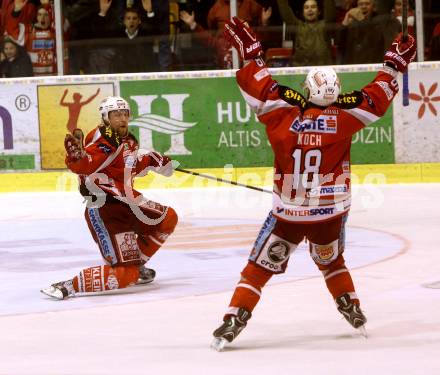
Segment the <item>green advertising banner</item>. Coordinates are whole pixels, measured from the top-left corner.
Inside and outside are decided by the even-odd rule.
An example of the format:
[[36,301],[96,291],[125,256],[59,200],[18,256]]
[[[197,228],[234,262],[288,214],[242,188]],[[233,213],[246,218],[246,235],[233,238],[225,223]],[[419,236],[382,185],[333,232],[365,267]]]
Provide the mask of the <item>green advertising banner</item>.
[[[242,97],[234,78],[218,77],[214,78],[200,78],[161,80],[120,81],[120,94],[129,101],[133,112],[133,118],[130,123],[131,129],[138,137],[142,148],[153,149],[171,156],[180,162],[183,168],[220,168],[230,163],[235,167],[258,167],[271,166],[273,162],[273,155],[265,134],[264,125],[260,124]],[[390,108],[385,116],[373,126],[365,129],[353,137],[352,159],[353,164],[367,164],[394,163],[394,153],[392,123],[392,112]],[[361,88],[374,78],[375,73],[369,72],[359,73],[340,73],[344,92]],[[276,79],[282,84],[299,90],[305,75],[277,75]]]
[[30,170],[35,169],[35,155],[0,155],[0,170]]

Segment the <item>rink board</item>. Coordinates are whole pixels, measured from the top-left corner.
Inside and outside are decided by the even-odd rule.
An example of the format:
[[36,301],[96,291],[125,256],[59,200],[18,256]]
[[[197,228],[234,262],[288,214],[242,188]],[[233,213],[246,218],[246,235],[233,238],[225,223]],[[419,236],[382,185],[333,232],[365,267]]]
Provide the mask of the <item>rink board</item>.
[[[141,148],[158,150],[179,161],[184,168],[222,168],[227,164],[235,168],[268,167],[272,165],[272,152],[265,135],[264,126],[259,123],[242,98],[234,77],[235,72],[231,70],[113,75],[48,77],[2,80],[0,92],[0,117],[2,124],[0,128],[0,171],[15,172],[55,171],[64,169],[63,138],[69,127],[80,126],[87,132],[100,122],[97,109],[102,99],[109,95],[121,95],[129,101],[132,108],[131,130],[139,139]],[[373,125],[354,135],[352,141],[352,164],[440,163],[440,110],[439,105],[440,89],[437,83],[440,79],[439,63],[412,64],[410,71],[410,105],[403,108],[400,93],[385,116]],[[371,80],[380,65],[359,65],[355,66],[336,66],[345,92],[360,88]],[[307,68],[279,68],[270,71],[280,83],[298,88],[306,73]],[[403,166],[402,181],[415,181]],[[415,175],[420,175],[422,167],[416,167]]]
[[[417,183],[429,183],[440,182],[440,163],[415,163],[411,164],[352,165],[352,184],[376,184]],[[75,174],[65,171],[52,172],[6,173],[0,174],[0,192],[37,191],[77,191],[78,178]],[[183,173],[175,172],[173,176],[168,178],[152,173],[145,177],[135,179],[135,188],[140,189],[152,188],[156,189],[171,188],[199,188],[232,187],[233,185]],[[243,168],[229,169],[219,168],[217,169],[193,169],[193,171],[229,181],[235,181],[247,185],[260,187],[272,185],[273,168]]]

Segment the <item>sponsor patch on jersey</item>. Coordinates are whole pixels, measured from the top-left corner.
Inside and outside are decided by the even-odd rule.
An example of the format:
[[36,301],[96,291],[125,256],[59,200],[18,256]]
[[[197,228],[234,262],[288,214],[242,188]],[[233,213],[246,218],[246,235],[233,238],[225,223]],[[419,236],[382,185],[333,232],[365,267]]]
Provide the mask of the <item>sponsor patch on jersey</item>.
[[268,70],[267,69],[263,69],[261,70],[255,74],[254,73],[254,77],[257,82],[262,80],[264,78],[270,75]]
[[32,48],[35,49],[50,49],[54,48],[54,40],[52,39],[46,39],[40,40],[42,39],[37,39],[32,41]]
[[104,290],[102,283],[103,276],[102,273],[102,266],[95,266],[82,271],[82,279],[80,291],[97,292]]
[[330,196],[343,195],[347,193],[348,189],[347,185],[343,184],[342,185],[324,186],[320,186],[313,188],[309,191],[307,192],[306,196],[310,198],[311,197],[317,197]]
[[387,97],[388,100],[392,100],[394,96],[394,92],[393,91],[390,87],[388,82],[382,81],[379,81],[375,82],[383,91]]
[[338,115],[340,114],[340,110],[336,108],[333,108],[329,107],[331,108],[326,108],[323,112],[324,115]]
[[108,276],[106,285],[109,290],[114,290],[119,288],[119,285],[117,277],[114,275],[112,274]]
[[110,154],[112,150],[109,146],[102,143],[98,145],[98,148],[102,150],[105,154]]
[[298,92],[292,89],[285,86],[284,86],[279,85],[279,94],[281,98],[289,104],[298,106],[303,109],[305,109],[307,105],[307,102],[303,95],[302,95]]
[[288,243],[284,241],[276,241],[272,243],[271,243],[267,251],[268,256],[271,261],[277,263],[281,262],[285,260],[286,260],[289,255],[289,253],[290,247]]
[[337,116],[333,115],[320,115],[316,120],[308,119],[301,121],[298,116],[291,125],[289,130],[298,133],[305,132],[326,133],[333,134],[337,133]]
[[89,208],[88,211],[88,216],[91,224],[94,230],[100,246],[103,256],[109,263],[113,264],[117,261],[115,253],[110,236],[99,214],[99,210],[95,208]]
[[374,101],[371,98],[366,92],[362,92],[365,99],[370,107],[373,108],[375,107]]
[[140,258],[139,248],[137,242],[136,234],[133,232],[123,232],[115,235],[115,237],[119,252],[121,261],[124,262],[139,260]]
[[338,240],[336,240],[326,245],[322,245],[311,243],[311,255],[314,261],[319,264],[323,265],[327,265],[337,258],[338,254]]
[[362,92],[358,91],[354,91],[350,93],[340,94],[336,102],[332,104],[332,106],[344,109],[350,109],[355,108],[360,105],[363,101],[363,96]]
[[255,247],[249,259],[264,268],[274,273],[280,273],[284,272],[285,266],[291,253],[296,249],[297,245],[290,242],[272,233],[271,233],[267,240],[261,248]]
[[278,84],[277,82],[274,82],[269,89],[269,92],[272,93],[277,89],[279,85]]
[[348,161],[343,161],[342,164],[342,169],[344,173],[349,173],[350,171],[350,162]]
[[282,213],[286,216],[296,217],[313,216],[329,215],[333,214],[335,209],[334,207],[328,208],[315,208],[311,209],[297,210],[281,207],[277,207],[276,210],[278,214]]

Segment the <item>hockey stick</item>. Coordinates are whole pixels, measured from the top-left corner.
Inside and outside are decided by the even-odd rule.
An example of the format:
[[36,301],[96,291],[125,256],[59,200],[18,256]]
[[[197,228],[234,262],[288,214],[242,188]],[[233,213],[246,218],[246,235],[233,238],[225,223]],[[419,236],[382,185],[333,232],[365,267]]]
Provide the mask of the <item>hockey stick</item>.
[[270,194],[272,194],[272,191],[271,191],[254,186],[245,184],[239,183],[235,181],[227,180],[208,175],[180,168],[176,168],[175,170],[179,172],[190,174],[196,176],[202,177],[208,179],[214,180],[215,181],[229,184],[246,188]]
[[[402,42],[406,42],[408,38],[408,0],[402,0],[402,35],[403,33]],[[402,103],[405,107],[409,105],[409,80],[408,69],[403,75],[403,84],[402,99]]]

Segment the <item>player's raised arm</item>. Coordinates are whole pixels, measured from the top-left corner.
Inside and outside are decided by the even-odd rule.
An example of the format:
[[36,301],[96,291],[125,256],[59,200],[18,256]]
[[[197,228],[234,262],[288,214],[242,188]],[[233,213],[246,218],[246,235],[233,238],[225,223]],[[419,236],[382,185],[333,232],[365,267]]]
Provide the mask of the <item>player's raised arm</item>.
[[[225,37],[238,52],[241,58],[244,62],[244,67],[236,73],[237,80],[243,96],[248,104],[258,116],[261,122],[267,124],[271,116],[287,116],[293,105],[301,106],[305,106],[305,101],[302,95],[293,90],[280,86],[277,81],[273,80],[262,58],[262,47],[260,42],[251,28],[235,16],[233,19],[225,24],[224,33]],[[279,110],[274,112],[275,109]]]
[[389,49],[386,52],[384,58],[384,67],[378,73],[373,81],[368,85],[362,89],[362,91],[367,100],[362,104],[365,108],[379,117],[384,115],[398,91],[398,86],[396,78],[399,72],[402,73],[406,72],[410,63],[414,60],[416,53],[416,40],[409,34],[407,41],[403,42],[400,34],[393,42]]

